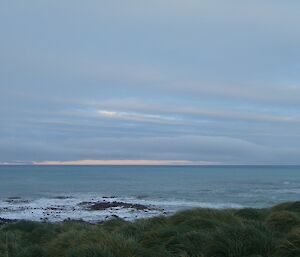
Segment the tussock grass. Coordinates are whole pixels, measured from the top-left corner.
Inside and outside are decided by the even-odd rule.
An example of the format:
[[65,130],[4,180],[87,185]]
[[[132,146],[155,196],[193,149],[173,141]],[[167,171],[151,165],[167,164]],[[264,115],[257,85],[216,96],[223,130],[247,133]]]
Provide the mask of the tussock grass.
[[247,208],[238,210],[232,209],[223,210],[203,209],[195,209],[181,212],[169,217],[156,217],[148,219],[141,219],[134,222],[128,222],[118,218],[114,218],[108,221],[94,225],[81,222],[71,221],[53,224],[22,221],[6,224],[0,226],[0,257],[300,257],[300,202],[288,202],[266,209]]
[[296,227],[300,225],[300,219],[298,215],[297,214],[290,211],[284,211],[286,210],[282,211],[275,211],[271,213],[270,214],[266,219],[266,223],[269,229],[278,232],[278,233],[287,232]]
[[281,243],[278,249],[278,256],[292,257],[296,257],[300,256],[300,227],[299,227],[292,230]]

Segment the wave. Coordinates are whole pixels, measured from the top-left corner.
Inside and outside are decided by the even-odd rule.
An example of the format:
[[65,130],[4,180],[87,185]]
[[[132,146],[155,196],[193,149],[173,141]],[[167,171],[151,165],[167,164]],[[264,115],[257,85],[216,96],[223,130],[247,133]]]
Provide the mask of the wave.
[[[148,197],[140,199],[142,197],[126,197],[104,196],[99,196],[99,194],[74,194],[73,195],[46,197],[35,199],[9,198],[0,200],[0,217],[3,218],[8,219],[57,222],[62,221],[67,219],[82,220],[93,223],[106,220],[115,217],[119,217],[123,219],[131,221],[135,219],[151,217],[159,215],[169,215],[179,210],[201,207],[202,208],[241,208],[241,205],[233,203],[213,203],[189,201],[174,199],[147,199]],[[98,210],[94,210],[88,209],[84,203],[98,203],[101,202],[111,202],[122,203],[141,204],[150,208],[140,209],[136,209],[129,205],[124,205],[115,207],[111,207]]]

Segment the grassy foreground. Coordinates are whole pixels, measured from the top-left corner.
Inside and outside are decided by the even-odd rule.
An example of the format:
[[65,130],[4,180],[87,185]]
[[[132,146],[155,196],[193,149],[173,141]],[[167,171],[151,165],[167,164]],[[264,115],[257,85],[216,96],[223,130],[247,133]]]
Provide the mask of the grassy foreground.
[[159,217],[138,220],[132,223],[119,219],[115,219],[95,225],[72,221],[54,224],[23,221],[7,224],[2,224],[0,228],[0,257],[127,257],[138,256],[168,257],[173,256],[188,257],[300,257],[300,201],[281,204],[268,209],[244,209],[238,210],[230,209],[226,210],[196,209],[181,212],[169,217]]

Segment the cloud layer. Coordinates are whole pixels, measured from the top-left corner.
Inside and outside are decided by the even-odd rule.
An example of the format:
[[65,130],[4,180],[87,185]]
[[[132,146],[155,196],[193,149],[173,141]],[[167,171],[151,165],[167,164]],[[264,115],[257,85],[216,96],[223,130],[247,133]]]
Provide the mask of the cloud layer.
[[135,160],[178,161],[226,164],[300,164],[300,35],[298,27],[300,20],[300,3],[296,1],[253,1],[249,2],[229,1],[184,1],[156,0],[145,3],[137,0],[121,1],[91,1],[87,3],[66,0],[58,3],[51,1],[1,1],[0,7],[1,50],[0,55],[0,162],[39,162],[48,161],[65,163],[81,160]]

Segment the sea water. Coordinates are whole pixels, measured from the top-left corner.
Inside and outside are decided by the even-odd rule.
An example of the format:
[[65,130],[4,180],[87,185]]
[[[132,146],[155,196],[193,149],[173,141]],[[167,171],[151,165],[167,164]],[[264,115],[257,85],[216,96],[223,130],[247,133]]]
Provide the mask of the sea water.
[[[281,202],[300,200],[300,166],[28,166],[0,166],[0,218],[60,221],[66,219],[81,219],[93,222],[108,219],[114,215],[129,220],[157,215],[166,215],[171,214],[179,210],[198,207],[215,208],[268,207]],[[81,202],[100,202],[103,201],[113,201],[131,203],[137,203],[149,206],[149,210],[137,210],[133,208],[110,208],[105,210],[95,211],[88,210],[82,206]]]

